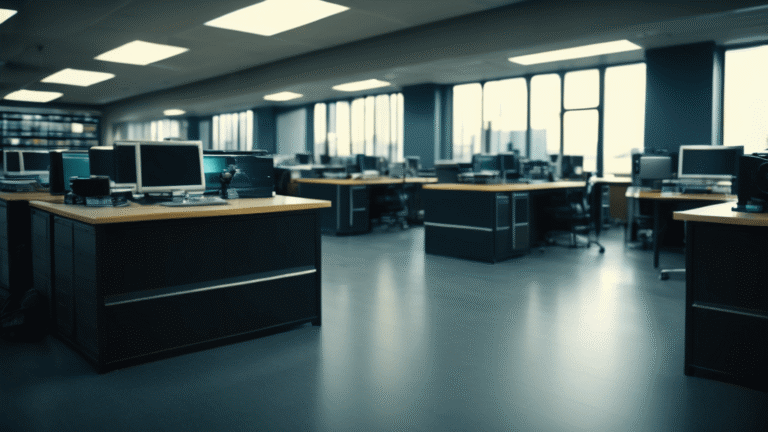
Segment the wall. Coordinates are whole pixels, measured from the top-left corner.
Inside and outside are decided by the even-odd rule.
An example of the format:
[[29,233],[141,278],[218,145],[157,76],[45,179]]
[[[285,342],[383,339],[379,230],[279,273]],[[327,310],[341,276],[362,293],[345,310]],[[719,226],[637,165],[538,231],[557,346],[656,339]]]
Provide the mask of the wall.
[[434,83],[403,88],[404,105],[403,120],[404,129],[403,144],[404,156],[420,156],[422,167],[428,168],[433,167],[439,145],[440,117],[437,93],[438,88]]
[[298,153],[306,153],[306,143],[308,134],[306,116],[306,109],[302,108],[276,114],[276,153],[283,155],[288,155]]

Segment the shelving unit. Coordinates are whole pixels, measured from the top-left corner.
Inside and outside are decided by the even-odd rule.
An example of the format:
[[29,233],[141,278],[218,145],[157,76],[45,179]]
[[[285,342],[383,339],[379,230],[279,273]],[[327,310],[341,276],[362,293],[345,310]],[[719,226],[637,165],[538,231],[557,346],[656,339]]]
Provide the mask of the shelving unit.
[[0,107],[0,146],[4,149],[11,147],[91,147],[99,144],[100,138],[100,113],[87,111],[46,110],[30,108],[6,107]]

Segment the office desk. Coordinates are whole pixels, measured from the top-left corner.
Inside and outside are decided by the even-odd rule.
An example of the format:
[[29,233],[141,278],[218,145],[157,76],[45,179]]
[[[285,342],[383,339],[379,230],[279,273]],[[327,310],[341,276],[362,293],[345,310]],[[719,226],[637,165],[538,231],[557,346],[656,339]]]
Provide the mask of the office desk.
[[227,206],[180,207],[144,206],[133,203],[128,207],[96,208],[32,201],[31,205],[35,287],[48,296],[54,332],[91,361],[100,372],[254,336],[265,330],[274,330],[301,323],[321,324],[320,292],[321,272],[319,210],[329,206],[329,202],[276,195],[271,198],[231,200]]
[[[606,177],[600,177],[593,179],[593,192],[591,206],[595,214],[596,228],[597,236],[601,232],[607,213],[613,219],[628,220],[627,211],[627,200],[625,196],[627,189],[631,184],[631,178],[610,176]],[[603,201],[604,193],[606,187],[608,188],[609,196],[607,208],[609,212],[606,212],[606,206]]]
[[[660,242],[662,237],[662,230],[666,230],[666,221],[670,219],[673,211],[690,209],[704,206],[713,202],[734,201],[738,198],[734,195],[714,194],[697,194],[663,193],[657,190],[651,191],[641,190],[638,188],[628,188],[626,195],[627,198],[633,200],[652,200],[654,205],[653,216],[653,267],[658,269],[659,263]],[[630,207],[631,214],[627,229],[632,230],[635,208],[634,202]]]
[[33,200],[64,203],[64,196],[51,195],[46,192],[0,192],[0,298],[10,295],[18,298],[27,290],[32,287],[32,264],[29,202]]
[[734,383],[768,392],[768,265],[768,214],[753,214],[732,212],[733,203],[723,203],[675,213],[673,217],[686,223],[686,314],[685,337],[685,374]]
[[585,188],[584,181],[532,184],[444,184],[424,185],[423,192],[425,215],[425,253],[477,260],[495,263],[527,252],[531,244],[539,241],[544,230],[539,226],[543,217],[538,200],[550,194]]
[[321,226],[324,232],[336,234],[355,234],[368,232],[371,228],[370,217],[370,207],[372,196],[377,187],[402,184],[410,192],[409,203],[409,221],[414,222],[420,222],[418,215],[422,207],[420,190],[422,184],[437,183],[437,178],[416,178],[396,179],[392,178],[361,179],[300,178],[292,181],[298,185],[298,193],[300,197],[327,200],[332,202],[332,207],[321,211]]

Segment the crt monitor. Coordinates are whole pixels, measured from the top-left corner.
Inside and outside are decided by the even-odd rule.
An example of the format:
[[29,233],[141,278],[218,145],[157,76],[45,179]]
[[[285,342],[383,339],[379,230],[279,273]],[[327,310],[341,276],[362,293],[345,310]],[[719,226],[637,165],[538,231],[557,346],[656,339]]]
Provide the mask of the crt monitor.
[[683,145],[679,147],[678,164],[678,178],[684,179],[689,178],[720,180],[729,180],[738,175],[738,163],[739,159],[743,154],[743,146],[698,145]]
[[205,175],[203,165],[202,141],[170,141],[160,142],[142,141],[135,144],[136,171],[137,191],[141,193],[171,193],[179,191],[188,192],[205,190]]
[[50,155],[48,150],[40,151],[42,150],[22,150],[22,162],[24,173],[27,175],[49,175]]
[[82,178],[86,178],[90,177],[89,154],[85,152],[66,151],[61,154],[64,191],[70,191],[70,179],[73,177]]
[[359,168],[360,172],[371,171],[378,171],[378,158],[374,156],[367,156],[359,153],[356,157],[356,161]]
[[136,189],[136,170],[135,147],[138,141],[117,141],[113,147],[91,147],[89,150],[90,167],[92,175],[104,175],[109,176],[114,188],[125,188]]
[[114,181],[115,177],[114,168],[114,148],[111,146],[93,146],[88,149],[90,175],[107,176]]

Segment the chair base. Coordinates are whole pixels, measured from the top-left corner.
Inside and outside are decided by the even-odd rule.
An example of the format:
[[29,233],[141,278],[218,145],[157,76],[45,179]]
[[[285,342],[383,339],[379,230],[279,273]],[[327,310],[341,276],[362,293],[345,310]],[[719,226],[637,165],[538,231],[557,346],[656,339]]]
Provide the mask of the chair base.
[[[558,243],[551,238],[547,239],[547,244],[553,245],[574,248],[578,248],[582,247],[586,248],[590,248],[593,244],[598,246],[600,254],[605,252],[605,247],[596,239],[592,239],[587,235],[570,232],[571,241],[568,245]],[[585,237],[586,243],[578,243],[578,236]]]
[[668,280],[671,274],[681,274],[685,275],[686,270],[684,269],[662,269],[660,273],[660,277],[659,275],[660,280]]

